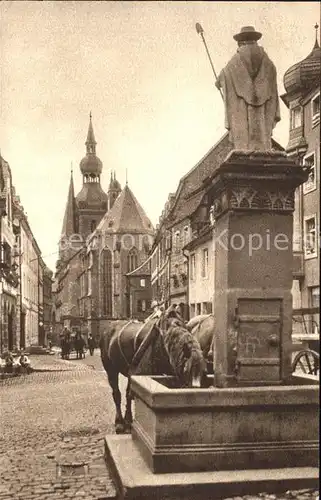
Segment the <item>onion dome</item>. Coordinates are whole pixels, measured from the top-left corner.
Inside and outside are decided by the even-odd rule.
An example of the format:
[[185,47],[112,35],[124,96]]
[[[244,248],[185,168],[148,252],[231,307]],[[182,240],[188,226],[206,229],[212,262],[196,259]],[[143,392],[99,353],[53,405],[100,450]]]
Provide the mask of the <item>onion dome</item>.
[[[302,92],[306,93],[315,88],[316,85],[319,85],[320,79],[321,50],[317,39],[317,37],[312,51],[305,59],[289,68],[284,75],[284,86],[287,93]],[[316,24],[315,29],[319,28]]]
[[121,186],[119,182],[116,178],[116,173],[114,172],[115,173],[111,173],[109,188],[109,191],[119,191],[119,193],[122,189]]
[[99,176],[102,171],[102,163],[100,159],[96,155],[96,143],[93,129],[92,120],[92,116],[90,112],[90,119],[87,137],[86,144],[85,142],[86,148],[86,156],[81,160],[80,165],[80,169],[83,175],[88,175]]

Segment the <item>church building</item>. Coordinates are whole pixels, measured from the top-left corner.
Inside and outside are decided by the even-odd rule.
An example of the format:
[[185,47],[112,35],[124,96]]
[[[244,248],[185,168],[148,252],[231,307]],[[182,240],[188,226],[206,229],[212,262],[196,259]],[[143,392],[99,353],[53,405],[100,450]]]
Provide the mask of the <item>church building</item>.
[[54,291],[55,295],[54,306],[54,318],[56,335],[66,327],[72,330],[76,328],[86,334],[91,333],[95,336],[99,335],[108,320],[130,317],[131,313],[127,274],[143,264],[148,257],[154,232],[152,224],[127,184],[123,190],[116,178],[115,172],[111,174],[109,186],[106,194],[101,185],[102,163],[96,154],[96,145],[91,114],[86,142],[86,154],[79,164],[83,180],[81,191],[75,196],[73,177],[71,172],[69,188],[59,247],[59,259],[57,263]]

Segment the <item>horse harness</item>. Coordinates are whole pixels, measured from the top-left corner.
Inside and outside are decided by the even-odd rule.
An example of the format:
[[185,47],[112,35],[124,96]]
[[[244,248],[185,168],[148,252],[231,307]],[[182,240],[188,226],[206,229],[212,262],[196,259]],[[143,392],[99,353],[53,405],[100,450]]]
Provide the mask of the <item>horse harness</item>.
[[[126,355],[123,350],[121,340],[122,340],[122,336],[126,329],[129,325],[134,323],[131,319],[121,328],[117,335],[117,343],[119,351],[129,370],[137,366],[140,361],[145,353],[147,349],[151,344],[155,336],[154,331],[158,332],[158,328],[153,328],[159,320],[153,320],[147,323],[143,323],[136,333],[134,339],[134,354],[133,358],[131,362],[127,359]],[[147,326],[149,330],[146,335],[137,349],[137,345],[139,340],[140,335]],[[111,345],[110,343],[108,356],[110,357],[110,351]]]

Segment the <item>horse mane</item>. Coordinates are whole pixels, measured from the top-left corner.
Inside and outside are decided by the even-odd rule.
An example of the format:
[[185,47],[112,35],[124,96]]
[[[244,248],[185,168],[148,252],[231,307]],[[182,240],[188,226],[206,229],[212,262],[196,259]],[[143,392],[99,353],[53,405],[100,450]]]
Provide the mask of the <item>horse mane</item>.
[[205,369],[205,362],[199,342],[194,337],[185,327],[175,322],[173,322],[164,335],[164,343],[172,366],[178,379],[183,383],[185,376],[189,379],[192,374],[197,375],[201,375]]

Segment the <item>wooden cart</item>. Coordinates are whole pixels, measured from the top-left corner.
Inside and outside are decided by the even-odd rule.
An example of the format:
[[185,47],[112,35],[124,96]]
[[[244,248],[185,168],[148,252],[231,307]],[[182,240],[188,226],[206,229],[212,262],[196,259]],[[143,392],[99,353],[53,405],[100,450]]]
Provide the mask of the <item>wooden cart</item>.
[[319,374],[320,360],[320,343],[319,320],[319,307],[295,309],[293,311],[293,334],[292,332],[293,350],[294,356],[292,362],[292,371],[299,374],[304,374],[318,376]]

